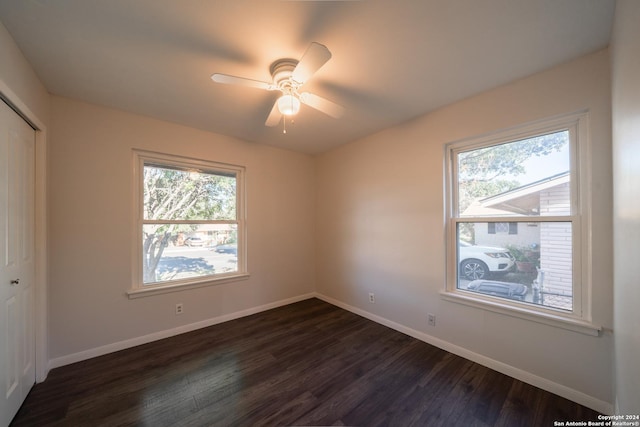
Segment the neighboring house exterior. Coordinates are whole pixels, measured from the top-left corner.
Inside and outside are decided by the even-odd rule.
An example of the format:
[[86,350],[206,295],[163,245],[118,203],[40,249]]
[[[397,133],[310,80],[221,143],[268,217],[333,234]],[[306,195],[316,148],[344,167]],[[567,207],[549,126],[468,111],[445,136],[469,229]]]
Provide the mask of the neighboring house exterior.
[[568,171],[497,195],[477,200],[464,211],[463,216],[505,216],[505,222],[493,223],[474,223],[475,245],[506,247],[540,250],[540,268],[544,273],[544,286],[554,292],[571,295],[572,290],[572,259],[571,250],[572,246],[571,223],[565,222],[548,223],[542,222],[523,223],[509,222],[508,217],[520,214],[544,216],[564,215],[570,213],[570,178]]

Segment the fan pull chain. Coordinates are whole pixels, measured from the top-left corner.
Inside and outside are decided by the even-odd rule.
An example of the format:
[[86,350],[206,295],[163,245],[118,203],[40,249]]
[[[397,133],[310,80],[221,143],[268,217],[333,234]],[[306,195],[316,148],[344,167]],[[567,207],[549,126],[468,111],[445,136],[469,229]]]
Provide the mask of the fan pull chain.
[[[283,118],[283,134],[285,134],[287,133],[286,128],[286,122],[287,118],[285,115]],[[291,119],[291,125],[295,125],[295,123],[294,119]]]

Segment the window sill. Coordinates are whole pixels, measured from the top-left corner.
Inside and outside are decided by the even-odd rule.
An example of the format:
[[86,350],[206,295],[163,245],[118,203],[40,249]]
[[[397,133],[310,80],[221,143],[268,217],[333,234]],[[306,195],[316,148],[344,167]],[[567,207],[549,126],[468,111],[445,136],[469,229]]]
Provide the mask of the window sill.
[[441,296],[444,300],[486,310],[501,314],[535,322],[592,336],[599,336],[602,327],[580,319],[569,318],[551,313],[543,312],[525,307],[517,307],[501,303],[498,301],[479,299],[475,296],[468,296],[458,292],[442,291]]
[[170,284],[154,285],[137,288],[133,288],[127,291],[128,298],[133,299],[168,293],[194,289],[211,286],[248,279],[251,275],[248,273],[240,273],[236,274],[215,278],[210,278],[203,281]]

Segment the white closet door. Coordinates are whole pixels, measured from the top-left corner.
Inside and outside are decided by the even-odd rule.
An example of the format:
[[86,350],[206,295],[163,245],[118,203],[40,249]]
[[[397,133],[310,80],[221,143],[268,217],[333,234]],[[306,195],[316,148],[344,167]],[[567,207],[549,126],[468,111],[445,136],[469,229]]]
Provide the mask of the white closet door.
[[7,426],[15,415],[35,381],[34,287],[35,267],[34,253],[35,229],[34,205],[35,191],[35,132],[27,123],[2,101],[0,101],[0,426]]

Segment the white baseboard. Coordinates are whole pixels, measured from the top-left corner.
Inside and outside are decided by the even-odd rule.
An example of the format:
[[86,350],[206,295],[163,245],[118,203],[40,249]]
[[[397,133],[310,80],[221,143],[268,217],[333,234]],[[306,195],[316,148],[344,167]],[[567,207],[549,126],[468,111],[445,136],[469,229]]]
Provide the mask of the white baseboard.
[[157,332],[146,335],[125,340],[90,349],[75,353],[51,359],[48,364],[49,370],[77,362],[100,356],[129,348],[181,334],[254,314],[275,308],[287,305],[315,297],[315,293],[310,293],[258,306],[190,324],[184,325],[171,329]]
[[563,385],[477,353],[471,351],[420,331],[411,328],[334,299],[319,293],[314,293],[315,297],[336,306],[405,334],[479,364],[524,382],[560,396],[605,414],[613,414],[613,405],[609,403]]

